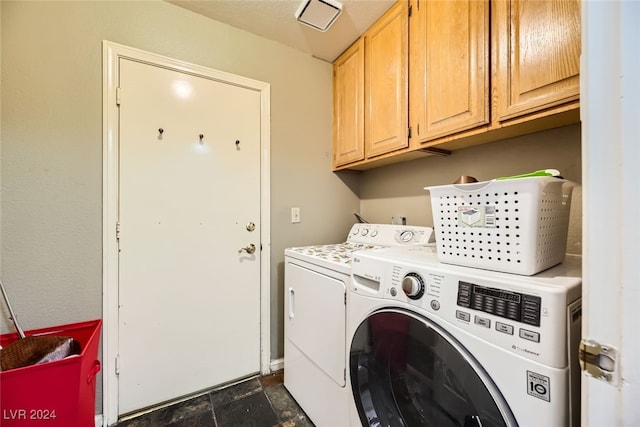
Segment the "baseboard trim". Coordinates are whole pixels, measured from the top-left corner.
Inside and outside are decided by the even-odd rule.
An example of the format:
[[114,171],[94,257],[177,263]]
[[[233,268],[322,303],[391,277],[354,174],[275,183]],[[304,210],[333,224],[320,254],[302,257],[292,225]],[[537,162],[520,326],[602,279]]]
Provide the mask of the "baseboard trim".
[[280,359],[272,359],[270,363],[270,367],[272,372],[278,371],[284,369],[284,359],[282,358],[278,358]]
[[102,414],[98,414],[96,415],[95,416],[95,426],[98,427],[103,427],[103,416]]

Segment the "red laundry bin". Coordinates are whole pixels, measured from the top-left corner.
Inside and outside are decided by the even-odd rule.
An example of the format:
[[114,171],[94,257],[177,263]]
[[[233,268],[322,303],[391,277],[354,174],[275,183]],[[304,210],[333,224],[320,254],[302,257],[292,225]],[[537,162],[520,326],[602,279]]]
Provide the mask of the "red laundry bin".
[[[80,343],[82,353],[61,360],[0,372],[0,426],[5,427],[95,427],[95,405],[96,375],[100,370],[100,363],[97,357],[102,320],[84,322],[33,330],[24,332],[27,336],[36,335],[71,336]],[[0,335],[0,344],[4,347],[19,339],[17,333]]]

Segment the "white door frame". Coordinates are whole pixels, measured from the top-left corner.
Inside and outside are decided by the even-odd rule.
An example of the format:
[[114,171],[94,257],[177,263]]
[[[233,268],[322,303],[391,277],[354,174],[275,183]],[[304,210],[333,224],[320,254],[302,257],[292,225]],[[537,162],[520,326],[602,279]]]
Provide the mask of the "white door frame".
[[260,322],[260,370],[264,375],[270,371],[270,225],[270,84],[234,75],[103,40],[103,338],[102,342],[103,416],[104,425],[116,423],[118,416],[118,380],[116,372],[116,359],[119,351],[118,346],[118,246],[116,236],[116,225],[118,218],[118,137],[119,117],[117,103],[118,68],[119,58],[125,58],[152,65],[175,70],[259,91],[261,96],[260,180],[260,212],[260,239],[262,246],[260,273]]
[[640,342],[637,329],[640,319],[640,271],[638,262],[640,251],[640,225],[636,215],[640,207],[640,186],[638,182],[638,165],[640,161],[640,125],[637,120],[640,109],[640,60],[637,54],[640,44],[640,3],[633,1],[587,1],[582,3],[581,109],[582,127],[584,205],[583,234],[584,249],[583,264],[583,337],[611,346],[618,351],[614,385],[582,374],[582,425],[594,427],[605,426],[637,426],[640,421],[638,402],[640,398]]

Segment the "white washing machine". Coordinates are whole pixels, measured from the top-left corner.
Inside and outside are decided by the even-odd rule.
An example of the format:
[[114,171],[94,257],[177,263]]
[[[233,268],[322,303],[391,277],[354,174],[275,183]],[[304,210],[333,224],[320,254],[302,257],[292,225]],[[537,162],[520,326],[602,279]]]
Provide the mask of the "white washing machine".
[[352,390],[350,405],[350,426],[444,426],[509,426],[534,427],[579,426],[580,373],[577,355],[581,323],[581,258],[568,255],[564,263],[531,277],[489,271],[438,263],[435,251],[422,248],[397,249],[389,248],[354,254],[348,325],[350,386]]
[[354,251],[364,251],[389,246],[400,246],[404,247],[428,244],[432,235],[432,229],[427,227],[379,224],[355,224],[349,233],[346,242],[332,245],[320,245],[285,249],[285,254],[284,385],[317,427],[342,427],[348,425],[348,412],[350,393],[347,384],[346,308],[351,279],[351,258]]

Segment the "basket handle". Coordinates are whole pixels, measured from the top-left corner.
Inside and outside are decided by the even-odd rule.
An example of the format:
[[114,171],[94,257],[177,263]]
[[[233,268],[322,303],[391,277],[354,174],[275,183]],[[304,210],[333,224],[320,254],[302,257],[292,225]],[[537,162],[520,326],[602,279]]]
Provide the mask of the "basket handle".
[[453,184],[454,187],[458,190],[464,192],[472,192],[484,189],[486,187],[487,187],[492,184],[495,180],[492,180],[488,181],[472,183],[458,184]]
[[101,369],[101,365],[99,360],[95,360],[92,367],[87,376],[87,384],[90,384],[95,381],[95,378],[97,374]]
[[[425,187],[425,190],[431,190],[431,188],[448,187],[453,187],[457,190],[464,193],[469,192],[474,192],[483,190],[498,181],[504,182],[509,180],[501,179],[493,179],[491,180],[472,183],[454,184],[443,186],[439,186]],[[560,185],[563,189],[567,186],[574,187],[576,183],[556,177],[547,176],[545,177],[534,177],[539,180],[538,184],[544,187],[551,184],[556,185]]]
[[438,189],[446,187],[447,188],[453,187],[458,190],[462,192],[474,192],[485,188],[492,184],[496,180],[476,182],[471,183],[453,184],[448,185],[432,186],[424,187],[424,189],[430,192],[433,189]]

